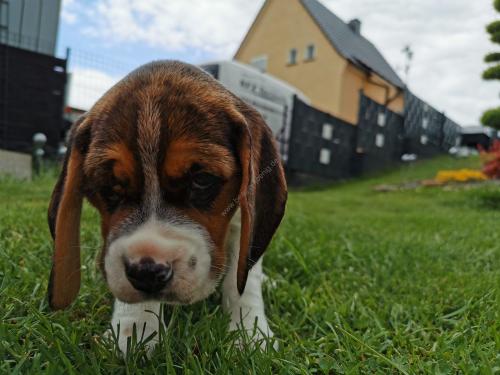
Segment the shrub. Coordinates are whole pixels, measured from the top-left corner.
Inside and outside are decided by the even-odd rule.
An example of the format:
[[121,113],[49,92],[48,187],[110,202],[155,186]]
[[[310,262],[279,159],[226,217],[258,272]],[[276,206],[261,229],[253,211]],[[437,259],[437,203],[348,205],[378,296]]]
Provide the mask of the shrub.
[[494,52],[487,54],[484,59],[484,60],[486,63],[495,62],[500,62],[500,52]]
[[491,109],[487,111],[482,115],[481,119],[481,123],[485,126],[491,127],[500,130],[500,108],[494,108],[496,109]]
[[[492,109],[484,113],[481,119],[483,125],[495,128],[500,130],[500,109]],[[500,20],[496,20],[486,26],[486,30],[491,36],[491,41],[496,44],[500,44]],[[482,78],[486,80],[500,80],[500,64],[488,67],[483,73]],[[486,63],[496,63],[500,62],[500,52],[494,52],[486,55],[484,59]],[[493,0],[493,7],[500,13],[500,0]]]
[[500,20],[498,20],[492,22],[486,26],[486,31],[491,34],[492,34],[496,33],[500,31]]
[[483,173],[490,178],[499,179],[500,177],[500,140],[495,140],[489,150],[480,149],[480,153],[481,159],[483,163]]
[[500,79],[500,65],[496,65],[498,66],[493,66],[486,69],[483,73],[483,79],[487,80]]

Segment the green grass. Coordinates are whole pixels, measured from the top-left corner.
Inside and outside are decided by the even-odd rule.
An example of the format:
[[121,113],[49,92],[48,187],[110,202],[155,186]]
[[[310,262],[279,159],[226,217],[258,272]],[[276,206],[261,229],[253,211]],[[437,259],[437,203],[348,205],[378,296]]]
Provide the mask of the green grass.
[[448,190],[432,188],[386,193],[373,192],[372,187],[377,184],[394,183],[433,177],[437,169],[479,166],[478,159],[458,160],[439,158],[389,173],[319,189],[308,189],[291,193],[285,219],[265,259],[265,269],[276,287],[267,285],[264,292],[270,323],[281,345],[279,352],[248,349],[240,350],[232,344],[235,335],[226,333],[227,319],[218,306],[219,295],[193,306],[166,309],[167,330],[161,343],[149,361],[142,350],[136,351],[124,361],[100,336],[109,326],[112,299],[94,265],[100,241],[97,215],[87,206],[84,212],[82,232],[84,276],[82,290],[75,304],[66,311],[53,313],[48,310],[45,296],[51,256],[51,243],[46,223],[46,209],[55,177],[46,176],[31,183],[21,183],[6,179],[0,181],[0,372],[31,374],[40,372],[56,374],[121,373],[260,373],[264,374],[317,373],[376,373],[487,374],[500,373],[500,309],[498,288],[500,284],[500,188],[488,187]]

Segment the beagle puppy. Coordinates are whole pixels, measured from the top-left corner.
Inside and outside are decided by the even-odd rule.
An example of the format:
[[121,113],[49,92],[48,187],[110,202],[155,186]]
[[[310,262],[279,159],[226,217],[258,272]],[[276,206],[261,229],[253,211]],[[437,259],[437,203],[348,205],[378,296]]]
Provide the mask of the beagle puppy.
[[49,227],[54,241],[54,251],[48,293],[51,309],[66,309],[75,299],[80,289],[80,248],[79,231],[82,202],[85,197],[100,213],[103,245],[98,264],[115,299],[111,325],[119,338],[118,345],[124,353],[135,324],[138,337],[147,337],[159,330],[160,304],[190,304],[206,298],[222,283],[223,305],[231,317],[230,329],[253,329],[255,322],[262,333],[272,336],[265,316],[261,289],[262,275],[261,258],[284,214],[287,192],[284,174],[272,134],[259,113],[231,93],[209,75],[196,67],[176,61],[160,61],[145,65],[132,72],[112,88],[72,126],[70,143],[62,171],[53,192],[48,214]]

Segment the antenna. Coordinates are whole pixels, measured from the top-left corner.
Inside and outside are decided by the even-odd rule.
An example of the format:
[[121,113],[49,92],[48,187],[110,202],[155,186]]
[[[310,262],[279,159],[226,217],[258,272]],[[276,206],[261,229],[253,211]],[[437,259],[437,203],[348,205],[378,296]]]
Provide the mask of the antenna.
[[411,66],[412,58],[413,60],[414,53],[410,45],[408,44],[403,48],[401,52],[405,55],[406,59],[404,70],[405,74],[405,82],[406,86],[408,86],[409,80],[409,74]]

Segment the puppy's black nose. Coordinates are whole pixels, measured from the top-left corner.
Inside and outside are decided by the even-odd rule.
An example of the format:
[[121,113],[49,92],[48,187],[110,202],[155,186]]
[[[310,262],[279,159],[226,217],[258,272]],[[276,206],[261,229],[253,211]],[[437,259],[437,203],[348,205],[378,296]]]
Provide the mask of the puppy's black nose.
[[151,257],[144,257],[137,263],[130,263],[125,259],[125,271],[127,278],[133,286],[135,288],[140,291],[147,293],[155,293],[161,291],[173,277],[173,271],[171,265],[156,263]]

